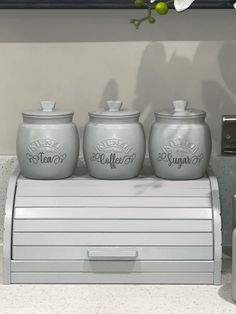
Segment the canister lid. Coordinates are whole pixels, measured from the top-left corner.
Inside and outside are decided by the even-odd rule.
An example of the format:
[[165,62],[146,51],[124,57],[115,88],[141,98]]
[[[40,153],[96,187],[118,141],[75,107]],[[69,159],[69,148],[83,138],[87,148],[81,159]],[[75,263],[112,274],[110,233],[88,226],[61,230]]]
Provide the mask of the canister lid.
[[107,103],[107,110],[103,111],[93,112],[95,113],[89,113],[89,116],[93,118],[112,119],[127,119],[134,118],[138,119],[140,114],[141,113],[136,110],[126,110],[121,108],[122,106],[122,102],[119,100],[108,100]]
[[155,112],[155,116],[158,117],[165,118],[184,119],[201,118],[205,118],[206,114],[206,112],[202,110],[192,109],[191,108],[187,109],[187,104],[188,104],[186,100],[175,100],[177,101],[173,101],[173,108],[169,110],[167,109],[161,110],[157,112]]
[[31,122],[33,123],[33,120],[53,120],[58,120],[61,122],[68,122],[72,121],[72,118],[74,113],[70,111],[66,111],[56,110],[56,102],[54,101],[42,101],[40,102],[41,108],[37,110],[27,111],[26,111],[22,113],[24,121],[27,120],[27,121],[32,120]]

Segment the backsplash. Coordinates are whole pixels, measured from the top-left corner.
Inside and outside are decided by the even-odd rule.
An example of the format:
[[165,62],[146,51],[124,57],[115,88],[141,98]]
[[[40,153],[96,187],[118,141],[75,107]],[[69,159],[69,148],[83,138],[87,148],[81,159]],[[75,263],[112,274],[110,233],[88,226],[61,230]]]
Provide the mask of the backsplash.
[[[222,211],[223,235],[223,246],[231,246],[231,240],[233,224],[233,211],[232,200],[233,196],[236,192],[236,157],[232,156],[215,156],[213,155],[210,163],[213,170],[215,174],[218,179],[219,184],[221,201]],[[7,186],[9,178],[11,174],[17,163],[16,157],[12,156],[1,156],[0,159],[0,242],[2,242],[4,214],[4,209],[6,197]]]
[[0,15],[0,81],[4,87],[0,95],[0,155],[15,155],[15,137],[18,125],[22,121],[21,112],[30,109],[38,109],[40,100],[56,100],[58,109],[75,111],[73,119],[79,130],[80,138],[82,140],[84,127],[88,120],[88,111],[92,112],[104,108],[107,99],[121,99],[127,109],[137,110],[141,112],[140,120],[148,136],[155,112],[162,108],[171,108],[172,101],[176,99],[186,99],[189,103],[189,108],[204,109],[207,113],[207,122],[211,129],[214,154],[219,154],[221,131],[220,124],[222,114],[236,114],[235,96],[236,92],[236,72],[234,67],[236,50],[235,10],[188,10],[183,14],[179,14],[173,10],[166,16],[159,16],[156,25],[143,25],[138,32],[128,21],[133,16],[138,17],[137,10],[6,10],[1,10]]

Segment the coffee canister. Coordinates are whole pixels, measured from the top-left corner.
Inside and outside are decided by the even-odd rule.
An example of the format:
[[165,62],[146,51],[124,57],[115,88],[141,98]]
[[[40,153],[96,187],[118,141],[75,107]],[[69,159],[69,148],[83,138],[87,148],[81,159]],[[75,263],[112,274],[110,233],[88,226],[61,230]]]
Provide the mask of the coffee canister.
[[23,176],[34,179],[60,179],[68,177],[72,175],[77,163],[79,151],[79,137],[77,129],[74,123],[72,123],[73,112],[55,110],[55,101],[41,101],[41,110],[27,111],[22,113],[23,119],[23,123],[19,126],[17,135],[16,148],[17,155]]
[[155,113],[156,120],[151,129],[149,140],[149,153],[152,166],[156,176],[168,179],[185,180],[203,177],[208,166],[211,153],[211,137],[209,127],[205,122],[206,112],[201,110],[191,109],[187,109],[187,101],[181,100],[173,101],[173,109],[169,110],[162,110]]
[[140,112],[134,110],[134,111],[123,110],[121,101],[112,100],[107,102],[107,110],[93,113],[89,113],[90,122],[86,126],[84,134],[83,149],[85,161],[91,176],[101,179],[129,179],[137,176],[141,170],[145,154],[145,137],[143,127],[139,121]]

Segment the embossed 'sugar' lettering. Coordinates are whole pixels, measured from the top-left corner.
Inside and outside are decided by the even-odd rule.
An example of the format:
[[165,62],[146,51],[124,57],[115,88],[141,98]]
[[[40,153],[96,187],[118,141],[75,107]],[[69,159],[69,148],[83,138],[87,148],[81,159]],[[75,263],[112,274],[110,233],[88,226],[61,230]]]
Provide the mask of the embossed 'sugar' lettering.
[[200,163],[204,156],[203,154],[195,155],[191,156],[179,157],[175,157],[171,154],[173,153],[159,153],[157,160],[157,161],[162,162],[167,162],[168,166],[170,167],[173,165],[177,165],[178,170],[179,169],[183,166],[181,165],[188,165],[190,164],[195,165],[199,163]]

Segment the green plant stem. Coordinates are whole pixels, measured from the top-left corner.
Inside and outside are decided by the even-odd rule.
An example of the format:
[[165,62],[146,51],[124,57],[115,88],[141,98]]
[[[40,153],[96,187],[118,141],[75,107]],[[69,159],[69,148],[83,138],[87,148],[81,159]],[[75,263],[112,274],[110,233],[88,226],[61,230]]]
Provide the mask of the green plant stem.
[[[146,16],[140,19],[132,19],[132,22],[130,23],[134,24],[135,28],[138,29],[142,22],[147,21],[145,20],[149,20],[149,19],[152,15],[152,11],[155,10],[155,6],[153,7],[145,2],[144,2],[143,6],[147,8],[148,12]],[[174,0],[170,0],[165,3],[168,5],[174,3]]]
[[150,7],[150,5],[144,2],[143,5],[144,6],[148,8]]
[[136,29],[138,29],[142,22],[143,22],[149,19],[150,16],[152,16],[152,10],[154,10],[154,7],[152,7],[149,5],[145,3],[145,5],[148,9],[148,13],[147,16],[144,17],[140,19],[134,19],[132,23],[133,23]]
[[168,5],[174,3],[174,0],[170,0],[165,3]]

